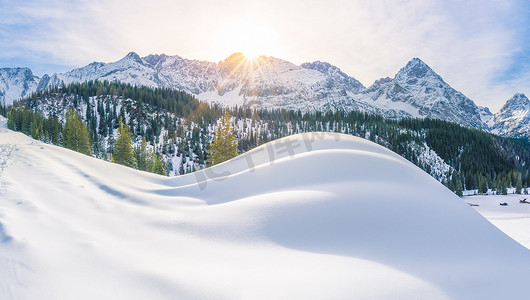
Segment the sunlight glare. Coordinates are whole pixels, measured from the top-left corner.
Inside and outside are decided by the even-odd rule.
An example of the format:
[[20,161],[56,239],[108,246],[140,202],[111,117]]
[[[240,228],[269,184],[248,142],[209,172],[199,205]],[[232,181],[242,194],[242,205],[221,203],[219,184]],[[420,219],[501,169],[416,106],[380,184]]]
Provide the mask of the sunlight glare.
[[223,31],[223,40],[220,46],[224,53],[230,53],[239,52],[243,53],[246,59],[250,61],[255,61],[258,57],[263,56],[281,55],[279,46],[274,29],[256,19],[243,18],[233,20],[227,24]]
[[256,50],[251,50],[247,49],[242,52],[245,58],[246,59],[252,61],[256,60],[259,56],[264,55]]

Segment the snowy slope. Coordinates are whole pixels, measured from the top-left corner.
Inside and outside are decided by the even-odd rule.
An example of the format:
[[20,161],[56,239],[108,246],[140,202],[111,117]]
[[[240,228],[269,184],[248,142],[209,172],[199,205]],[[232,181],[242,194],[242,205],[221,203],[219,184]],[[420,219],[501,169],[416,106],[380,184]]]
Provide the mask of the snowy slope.
[[264,145],[221,165],[193,174],[170,178],[137,171],[35,141],[21,134],[0,128],[0,299],[7,299],[273,299],[412,299],[519,299],[527,296],[527,289],[517,278],[524,278],[530,266],[530,252],[500,231],[435,180],[394,153],[367,141],[350,136],[334,134],[297,135]]
[[11,104],[15,100],[17,100],[23,97],[27,97],[31,95],[37,88],[40,79],[33,75],[32,71],[28,68],[0,68],[0,104]]
[[477,105],[479,112],[480,116],[483,123],[489,126],[490,123],[493,117],[493,115],[489,109],[488,107],[478,106]]
[[499,112],[495,114],[491,120],[492,132],[499,135],[511,137],[530,137],[530,101],[524,94],[518,93],[508,100]]

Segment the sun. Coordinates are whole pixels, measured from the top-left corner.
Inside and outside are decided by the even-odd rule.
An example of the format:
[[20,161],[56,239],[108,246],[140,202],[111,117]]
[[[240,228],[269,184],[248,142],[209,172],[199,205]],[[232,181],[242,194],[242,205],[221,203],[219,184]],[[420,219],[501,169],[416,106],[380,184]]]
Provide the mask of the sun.
[[252,61],[256,60],[257,59],[261,56],[264,55],[256,50],[246,50],[242,52],[245,58],[246,59]]
[[263,21],[257,18],[246,16],[245,17],[235,18],[228,21],[218,28],[216,28],[218,38],[217,52],[224,54],[238,52],[243,54],[247,62],[258,61],[261,56],[267,56],[280,55],[282,51],[280,48],[281,43],[278,42],[275,26]]

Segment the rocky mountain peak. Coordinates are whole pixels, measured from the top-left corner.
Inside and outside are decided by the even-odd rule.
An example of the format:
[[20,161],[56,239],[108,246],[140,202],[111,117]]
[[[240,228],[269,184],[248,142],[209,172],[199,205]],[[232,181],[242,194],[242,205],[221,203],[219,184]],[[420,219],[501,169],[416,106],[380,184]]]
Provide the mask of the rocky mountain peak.
[[311,63],[308,62],[301,65],[303,68],[317,70],[323,73],[327,73],[331,71],[336,71],[337,69],[340,73],[340,69],[326,62],[318,61],[318,60]]
[[166,60],[168,56],[164,54],[152,54],[143,58],[143,61],[152,66],[156,66],[157,64],[162,63]]
[[530,106],[530,100],[522,93],[516,93],[513,97],[508,100],[507,101],[501,110],[501,111],[510,110],[515,110],[528,109]]
[[494,115],[491,124],[493,133],[510,137],[530,137],[530,101],[523,93],[517,93],[505,103],[501,110]]
[[[473,101],[451,87],[424,62],[418,58],[413,58],[392,78],[385,78],[378,80],[368,88],[330,63],[319,61],[310,62],[299,65],[278,58],[262,56],[255,60],[249,60],[240,52],[236,52],[218,63],[194,60],[162,54],[149,55],[142,58],[134,52],[130,52],[119,61],[106,63],[95,63],[64,73],[45,76],[41,79],[33,76],[31,70],[22,68],[0,71],[0,100],[9,103],[35,91],[63,84],[93,80],[119,81],[136,85],[170,88],[184,90],[197,96],[200,100],[227,106],[254,106],[262,108],[281,108],[305,111],[353,110],[382,115],[389,118],[415,117],[420,118],[426,117],[445,120],[476,128],[487,130],[486,122],[490,120],[491,113],[485,109],[478,108]],[[530,106],[528,98],[522,94],[518,94],[508,101],[507,106],[513,108]]]
[[34,75],[30,69],[26,67],[18,67],[16,68],[1,68],[0,71],[2,75],[6,77],[10,76],[17,77],[22,80],[28,81],[30,80],[34,80],[35,76]]
[[411,77],[416,78],[435,77],[440,78],[425,62],[418,58],[413,58],[397,73],[396,77]]
[[302,68],[315,70],[329,76],[334,80],[349,85],[351,90],[355,90],[357,91],[365,88],[359,81],[354,78],[349,76],[340,70],[341,69],[329,63],[320,61],[316,61],[311,63],[303,63],[301,66]]
[[32,92],[36,90],[38,84],[39,78],[35,76],[29,68],[25,67],[21,68],[20,67],[16,68],[0,68],[0,103],[9,104],[18,99],[29,96]]
[[225,65],[229,65],[237,63],[240,63],[243,59],[244,61],[245,57],[244,54],[240,52],[235,52],[237,53],[234,53],[228,57],[223,61],[219,64]]
[[131,61],[136,62],[142,64],[143,64],[143,60],[142,59],[137,53],[133,52],[129,52],[125,57],[120,60],[121,61]]

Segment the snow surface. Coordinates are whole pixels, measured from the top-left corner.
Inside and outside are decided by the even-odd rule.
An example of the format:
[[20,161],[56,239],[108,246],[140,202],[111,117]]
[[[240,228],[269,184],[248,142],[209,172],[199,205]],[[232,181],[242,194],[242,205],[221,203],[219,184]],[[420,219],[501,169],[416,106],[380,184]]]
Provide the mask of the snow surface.
[[520,281],[530,270],[530,252],[491,224],[467,204],[427,174],[391,151],[363,139],[339,134],[321,133],[296,135],[266,144],[223,164],[191,174],[170,178],[138,171],[33,140],[22,134],[0,127],[0,299],[349,299],[521,299],[527,297],[527,288]]
[[[530,249],[530,204],[520,203],[518,201],[525,198],[530,202],[530,195],[513,194],[513,189],[510,190],[511,194],[505,195],[491,195],[491,190],[489,195],[472,195],[464,197],[464,200],[469,203],[478,205],[473,207],[493,224],[499,228],[515,240]],[[507,206],[501,206],[500,203],[507,203]]]

